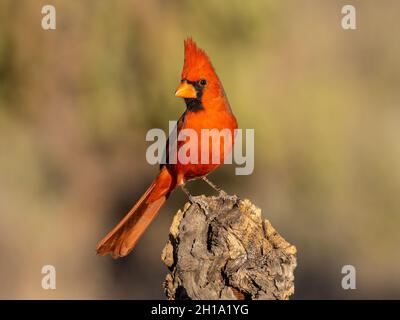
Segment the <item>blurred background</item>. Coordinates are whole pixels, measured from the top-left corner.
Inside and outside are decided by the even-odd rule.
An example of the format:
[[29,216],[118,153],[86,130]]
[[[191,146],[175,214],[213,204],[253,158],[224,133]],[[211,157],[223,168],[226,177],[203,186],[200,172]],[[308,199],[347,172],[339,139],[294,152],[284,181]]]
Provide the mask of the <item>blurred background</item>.
[[[400,195],[400,41],[400,1],[351,1],[357,11],[357,30],[343,30],[341,9],[348,1],[203,1],[151,1],[128,0],[104,1],[60,1],[0,0],[0,251],[0,299],[164,299],[162,283],[168,271],[159,259],[173,215],[187,201],[180,190],[175,192],[133,252],[126,258],[115,261],[95,254],[96,244],[138,199],[158,172],[158,167],[147,164],[145,133],[151,128],[168,129],[168,120],[177,120],[185,108],[184,102],[174,97],[183,64],[183,39],[190,34],[208,53],[222,81],[241,128],[255,128],[255,172],[249,176],[235,176],[233,165],[221,168],[210,177],[229,192],[251,199],[284,237],[298,247],[298,266],[296,270],[296,299],[400,298]],[[41,28],[41,9],[44,4],[53,4],[57,11],[57,29],[46,31]],[[55,265],[57,272],[57,290],[43,290],[41,268],[45,264]],[[357,273],[357,290],[343,290],[341,268],[347,264],[355,265]],[[210,192],[206,185],[196,181],[188,187],[195,193]]]

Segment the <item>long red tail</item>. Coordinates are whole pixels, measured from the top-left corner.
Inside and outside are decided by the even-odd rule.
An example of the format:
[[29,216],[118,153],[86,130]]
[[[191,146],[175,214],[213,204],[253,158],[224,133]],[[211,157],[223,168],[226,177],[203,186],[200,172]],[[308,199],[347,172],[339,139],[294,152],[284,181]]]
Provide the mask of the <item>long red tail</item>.
[[155,217],[174,187],[174,179],[166,168],[164,166],[155,180],[139,200],[129,212],[97,245],[97,253],[100,255],[112,254],[113,258],[117,258],[125,256],[132,250],[141,236]]

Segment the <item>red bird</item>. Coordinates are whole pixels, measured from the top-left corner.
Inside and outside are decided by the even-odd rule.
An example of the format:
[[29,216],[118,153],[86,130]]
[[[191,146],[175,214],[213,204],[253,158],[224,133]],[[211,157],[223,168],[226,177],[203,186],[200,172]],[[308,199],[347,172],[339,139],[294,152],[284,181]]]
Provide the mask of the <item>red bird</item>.
[[[180,186],[184,192],[188,195],[191,202],[199,202],[185,189],[185,183],[189,180],[202,178],[212,187],[220,192],[224,192],[205,177],[224,162],[224,158],[232,149],[234,138],[234,131],[237,127],[237,121],[233,114],[221,83],[207,55],[202,49],[198,48],[195,42],[190,38],[184,41],[185,54],[184,65],[181,77],[181,83],[176,90],[175,96],[185,99],[186,109],[177,124],[177,135],[183,129],[193,129],[201,138],[201,129],[229,130],[231,137],[227,143],[213,144],[211,140],[197,142],[198,156],[207,153],[210,160],[196,163],[182,163],[178,156],[177,161],[162,165],[159,174],[144,194],[117,226],[106,235],[99,243],[97,247],[97,253],[101,255],[112,254],[113,258],[126,256],[134,247],[138,240],[154,218],[173,190]],[[211,160],[216,148],[220,148],[219,162]],[[177,150],[187,143],[193,143],[191,139],[177,142]],[[168,155],[168,141],[166,148]]]

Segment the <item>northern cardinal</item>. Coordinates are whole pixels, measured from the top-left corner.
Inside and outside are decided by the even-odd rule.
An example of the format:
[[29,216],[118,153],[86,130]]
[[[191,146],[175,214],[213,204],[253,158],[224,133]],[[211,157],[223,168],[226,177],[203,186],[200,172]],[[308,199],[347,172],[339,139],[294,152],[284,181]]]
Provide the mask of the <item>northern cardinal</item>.
[[[175,92],[175,96],[183,98],[186,104],[186,109],[177,124],[177,133],[186,128],[194,129],[201,137],[201,129],[216,129],[221,130],[228,129],[232,136],[227,148],[232,148],[234,139],[234,131],[237,127],[237,121],[233,114],[221,83],[206,53],[196,45],[190,37],[184,41],[184,65],[181,77],[181,82]],[[168,162],[160,167],[160,173],[139,200],[121,221],[98,243],[97,252],[100,255],[112,254],[113,258],[117,258],[125,256],[132,250],[141,236],[154,218],[173,190],[179,186],[188,195],[191,202],[196,202],[185,187],[185,183],[189,180],[201,178],[217,191],[224,192],[205,177],[224,162],[224,158],[230,150],[220,151],[220,162],[207,161],[212,163],[182,163],[178,158],[175,164]],[[214,146],[201,142],[197,144],[199,156],[204,152],[208,152],[211,160],[212,153],[216,151]],[[177,141],[178,150],[186,143],[191,143],[191,140]],[[166,148],[168,151],[168,142]]]

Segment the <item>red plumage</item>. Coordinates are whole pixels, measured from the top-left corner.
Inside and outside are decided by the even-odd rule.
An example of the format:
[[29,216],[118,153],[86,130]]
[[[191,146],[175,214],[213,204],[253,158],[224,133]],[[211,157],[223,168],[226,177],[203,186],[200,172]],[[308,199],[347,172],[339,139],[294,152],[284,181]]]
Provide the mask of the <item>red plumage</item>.
[[[203,152],[208,152],[210,162],[211,162],[213,153],[220,151],[219,163],[189,163],[184,164],[179,161],[175,164],[167,164],[163,166],[158,176],[145,193],[119,224],[105,237],[99,243],[97,247],[98,254],[103,255],[111,253],[114,258],[125,256],[132,250],[139,239],[156,215],[172,191],[178,186],[182,186],[189,180],[204,177],[222,164],[226,156],[231,150],[234,140],[234,131],[237,127],[237,123],[233,114],[221,83],[208,56],[202,49],[198,48],[195,42],[190,38],[184,41],[185,54],[184,65],[181,77],[181,83],[176,92],[176,96],[184,98],[187,106],[186,110],[178,122],[178,134],[183,129],[193,129],[200,138],[202,129],[214,129],[227,131],[230,137],[229,142],[224,149],[224,138],[221,137],[218,144],[214,143],[212,139],[208,139],[208,143],[200,140],[197,147],[199,157]],[[178,150],[186,144],[195,143],[189,139],[177,143]]]

